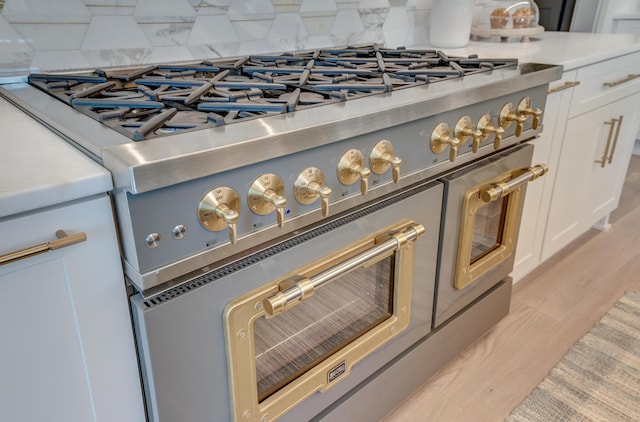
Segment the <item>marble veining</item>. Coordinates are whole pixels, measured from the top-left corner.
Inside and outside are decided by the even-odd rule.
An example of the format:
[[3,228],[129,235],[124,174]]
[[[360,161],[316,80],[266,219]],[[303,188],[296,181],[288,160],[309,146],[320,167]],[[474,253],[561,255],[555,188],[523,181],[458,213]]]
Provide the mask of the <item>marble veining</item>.
[[360,18],[359,12],[355,9],[349,9],[345,10],[340,10],[337,15],[333,26],[331,30],[331,34],[334,35],[341,33],[356,33],[364,31],[364,27]]
[[167,61],[201,59],[241,54],[279,52],[289,50],[342,46],[351,43],[378,42],[393,47],[418,39],[424,42],[432,0],[135,0],[6,0],[0,16],[0,74],[5,75],[20,75],[35,69],[61,70],[83,68],[89,66],[112,66],[146,64],[155,60]]
[[196,0],[189,0],[189,1],[197,15],[224,15],[227,13],[229,6],[229,1],[220,1]]
[[382,8],[377,8],[359,9],[358,11],[361,19],[363,23],[363,27],[367,30],[377,30],[381,29],[384,24],[387,17],[389,11],[389,7],[380,7]]
[[79,0],[58,0],[54,1],[32,0],[9,0],[3,7],[2,14],[8,22],[15,23],[56,23],[60,24],[73,23],[88,23],[91,18],[91,14],[88,8]]
[[177,46],[186,44],[191,32],[193,26],[193,22],[187,22],[185,23],[147,23],[139,26],[153,46]]

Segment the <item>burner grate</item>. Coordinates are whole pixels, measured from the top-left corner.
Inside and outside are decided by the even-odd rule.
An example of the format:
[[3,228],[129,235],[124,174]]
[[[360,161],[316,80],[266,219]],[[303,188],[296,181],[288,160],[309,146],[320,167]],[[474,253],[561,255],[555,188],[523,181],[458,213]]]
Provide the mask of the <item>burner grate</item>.
[[498,68],[517,66],[517,59],[481,59],[476,56],[462,57],[451,57],[440,51],[428,50],[387,49],[373,46],[323,49],[301,52],[247,56],[238,58],[212,60],[193,63],[161,64],[132,69],[101,69],[73,74],[30,74],[30,83],[78,110],[136,141],[289,112],[461,77]]

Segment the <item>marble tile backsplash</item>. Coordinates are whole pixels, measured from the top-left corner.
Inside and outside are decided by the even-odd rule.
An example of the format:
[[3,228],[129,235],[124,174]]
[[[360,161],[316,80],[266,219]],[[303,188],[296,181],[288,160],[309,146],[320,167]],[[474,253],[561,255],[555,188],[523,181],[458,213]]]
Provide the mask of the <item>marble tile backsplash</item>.
[[376,42],[391,47],[403,45],[424,44],[427,40],[431,0],[0,0],[0,76],[22,75],[31,72],[134,65],[174,61],[200,60],[211,58]]

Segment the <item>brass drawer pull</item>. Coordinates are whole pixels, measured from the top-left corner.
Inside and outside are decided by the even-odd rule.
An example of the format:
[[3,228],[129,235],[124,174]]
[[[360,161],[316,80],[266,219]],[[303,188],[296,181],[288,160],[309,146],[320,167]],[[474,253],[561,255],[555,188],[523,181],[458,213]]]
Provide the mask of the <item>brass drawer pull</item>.
[[71,235],[67,235],[63,230],[58,230],[55,235],[59,238],[49,242],[4,255],[0,256],[0,266],[43,253],[53,250],[60,249],[86,240],[86,234],[83,232]]
[[580,85],[580,81],[577,81],[573,82],[569,81],[564,83],[564,84],[554,88],[548,89],[548,94],[551,94]]
[[263,304],[265,311],[270,315],[278,314],[297,301],[301,301],[313,295],[314,290],[332,281],[369,262],[389,255],[394,251],[403,247],[408,243],[416,240],[425,234],[425,227],[419,224],[412,224],[403,231],[393,234],[386,240],[348,259],[309,278],[303,277],[298,277],[288,286],[283,290],[270,297],[264,299]]
[[607,82],[603,83],[604,86],[609,87],[614,87],[621,84],[628,82],[637,78],[640,78],[640,74],[629,74],[628,76],[624,78],[617,81],[611,82]]

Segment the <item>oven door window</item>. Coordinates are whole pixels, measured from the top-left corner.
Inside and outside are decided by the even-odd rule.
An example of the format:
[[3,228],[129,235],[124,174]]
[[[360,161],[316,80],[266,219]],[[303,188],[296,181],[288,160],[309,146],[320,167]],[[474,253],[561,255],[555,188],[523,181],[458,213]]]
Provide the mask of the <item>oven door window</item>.
[[460,222],[460,229],[455,274],[453,283],[454,289],[462,289],[472,283],[494,267],[510,257],[513,252],[518,225],[523,204],[523,186],[519,186],[503,196],[495,198],[488,198],[483,193],[489,187],[510,181],[513,177],[512,172],[488,181],[466,192],[464,200]]
[[260,402],[318,364],[325,358],[349,344],[390,317],[393,311],[391,300],[393,293],[394,280],[392,255],[368,267],[361,267],[335,280],[326,286],[317,290],[312,297],[287,311],[270,318],[263,316],[254,321],[254,334],[258,397]]
[[352,366],[406,328],[409,323],[413,277],[413,242],[424,233],[424,227],[411,221],[405,221],[373,234],[327,256],[310,263],[279,279],[266,282],[264,286],[240,297],[228,304],[224,313],[225,332],[232,411],[235,420],[259,420],[264,417],[275,419],[316,391],[324,391],[349,375]]
[[504,225],[507,208],[507,198],[499,198],[478,209],[476,212],[475,223],[473,227],[472,250],[471,248],[470,265],[476,262],[499,247],[502,243]]

